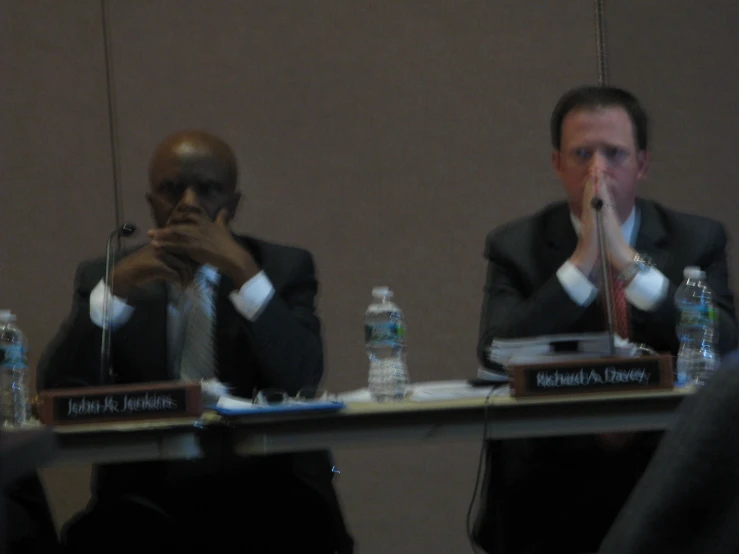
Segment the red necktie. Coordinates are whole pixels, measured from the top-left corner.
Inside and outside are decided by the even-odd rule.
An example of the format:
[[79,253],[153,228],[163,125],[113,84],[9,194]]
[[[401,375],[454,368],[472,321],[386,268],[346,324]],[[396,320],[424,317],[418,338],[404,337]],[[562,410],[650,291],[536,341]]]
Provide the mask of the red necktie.
[[623,283],[617,277],[618,273],[612,266],[610,269],[610,281],[614,304],[613,308],[614,310],[615,332],[621,337],[625,339],[629,339],[629,309],[625,294]]

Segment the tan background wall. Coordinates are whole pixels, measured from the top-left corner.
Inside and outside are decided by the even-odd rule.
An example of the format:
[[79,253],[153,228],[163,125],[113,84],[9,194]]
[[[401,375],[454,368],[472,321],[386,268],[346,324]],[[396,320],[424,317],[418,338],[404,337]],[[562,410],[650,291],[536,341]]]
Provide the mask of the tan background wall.
[[[472,374],[484,268],[482,249],[486,231],[562,196],[549,167],[548,116],[559,94],[571,86],[597,80],[591,0],[347,1],[108,0],[120,146],[122,214],[145,229],[150,219],[143,199],[148,156],[161,137],[180,128],[203,127],[227,138],[239,155],[246,202],[236,224],[237,230],[306,247],[315,254],[322,288],[320,304],[327,354],[326,387],[337,391],[365,386],[366,366],[360,322],[373,285],[390,284],[409,319],[411,377],[416,380],[463,378]],[[12,308],[30,337],[33,363],[69,309],[74,268],[79,260],[102,253],[105,237],[115,222],[100,2],[92,0],[0,0],[0,19],[9,30],[2,34],[0,109],[2,128],[0,205],[5,216],[0,239],[0,304]],[[606,3],[611,83],[628,87],[643,99],[654,121],[653,170],[643,192],[675,207],[711,215],[726,222],[732,237],[739,233],[733,217],[737,120],[733,110],[739,87],[733,53],[738,45],[733,29],[739,7],[733,0],[698,3],[687,0],[616,0]],[[338,483],[348,519],[362,553],[466,551],[464,517],[471,496],[479,444],[459,443],[351,449],[335,452],[342,475]],[[89,467],[44,471],[59,524],[84,505],[88,492]]]

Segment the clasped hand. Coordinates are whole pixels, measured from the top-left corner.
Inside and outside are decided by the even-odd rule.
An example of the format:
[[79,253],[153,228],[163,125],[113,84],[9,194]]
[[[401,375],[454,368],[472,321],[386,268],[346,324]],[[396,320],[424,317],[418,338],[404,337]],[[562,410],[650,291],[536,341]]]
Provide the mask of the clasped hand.
[[592,206],[594,197],[600,198],[603,203],[601,210],[603,221],[603,229],[608,261],[618,272],[622,271],[633,261],[635,252],[623,236],[621,229],[621,225],[610,190],[610,184],[608,178],[602,173],[591,172],[587,178],[583,195],[580,221],[581,227],[577,246],[570,260],[583,274],[591,277],[600,262],[596,216],[596,210]]
[[189,209],[174,213],[165,227],[154,229],[148,232],[150,243],[120,261],[114,268],[114,295],[126,298],[133,288],[139,287],[151,282],[162,281],[174,283],[184,288],[190,284],[197,268],[204,264],[209,264],[232,279],[237,288],[259,271],[252,257],[235,239],[228,228],[226,210],[221,210],[213,222],[201,209]]

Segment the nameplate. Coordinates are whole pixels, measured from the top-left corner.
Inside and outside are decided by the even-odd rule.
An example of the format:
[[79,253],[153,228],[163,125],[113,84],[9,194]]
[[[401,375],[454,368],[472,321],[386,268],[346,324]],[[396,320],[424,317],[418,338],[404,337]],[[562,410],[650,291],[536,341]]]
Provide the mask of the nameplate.
[[132,385],[122,385],[68,389],[59,389],[44,391],[39,395],[39,418],[42,423],[49,425],[64,425],[113,421],[126,421],[170,418],[197,417],[202,414],[201,388],[199,383],[158,382]]
[[673,360],[672,355],[653,355],[637,357],[618,357],[596,358],[575,361],[524,364],[509,366],[513,397],[520,397],[550,395],[567,395],[581,393],[588,393],[624,391],[634,391],[654,389],[674,389]]

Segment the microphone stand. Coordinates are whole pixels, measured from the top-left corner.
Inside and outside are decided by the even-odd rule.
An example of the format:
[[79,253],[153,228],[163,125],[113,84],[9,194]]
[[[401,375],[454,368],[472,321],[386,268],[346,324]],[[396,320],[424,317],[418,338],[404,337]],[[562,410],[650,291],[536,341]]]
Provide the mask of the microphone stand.
[[123,225],[112,232],[108,237],[106,245],[106,253],[104,283],[105,285],[104,290],[102,316],[102,333],[100,353],[100,365],[99,372],[100,386],[110,384],[114,376],[112,368],[110,364],[111,340],[111,328],[110,316],[113,291],[113,276],[112,272],[113,262],[117,253],[117,246],[121,237],[127,237],[133,234],[136,230],[136,226],[130,223],[124,223]]
[[607,256],[607,248],[605,242],[605,234],[603,228],[602,210],[603,204],[603,200],[597,197],[592,200],[592,206],[595,211],[598,240],[599,253],[601,262],[601,270],[603,286],[603,290],[605,297],[608,330],[609,352],[611,357],[615,357],[615,313],[613,293],[610,280],[610,275]]
[[108,384],[109,378],[112,378],[112,372],[110,366],[110,347],[111,343],[110,322],[110,314],[112,298],[112,264],[117,248],[114,244],[114,239],[118,239],[119,235],[119,229],[115,229],[108,237],[106,245],[106,259],[105,266],[103,306],[102,313],[102,333],[100,355],[100,386]]

